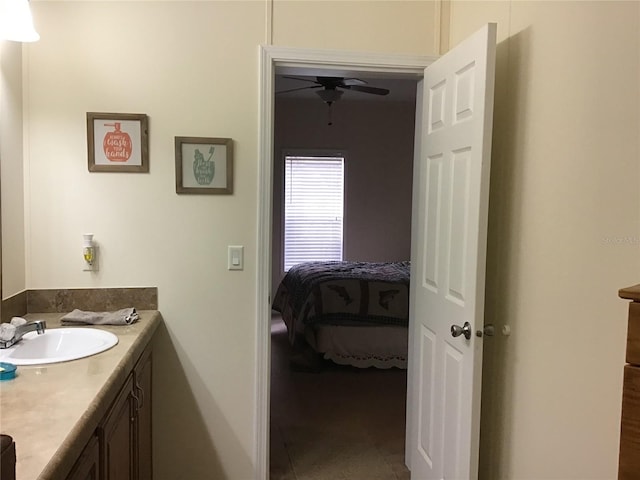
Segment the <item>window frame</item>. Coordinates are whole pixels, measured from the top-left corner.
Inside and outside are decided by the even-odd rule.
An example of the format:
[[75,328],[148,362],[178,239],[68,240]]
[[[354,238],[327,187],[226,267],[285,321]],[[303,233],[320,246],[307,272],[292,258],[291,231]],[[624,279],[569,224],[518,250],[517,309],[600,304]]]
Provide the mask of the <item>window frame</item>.
[[343,261],[345,257],[347,238],[346,232],[347,218],[347,212],[348,184],[347,180],[348,176],[348,158],[347,151],[339,149],[283,149],[281,156],[281,189],[280,193],[281,197],[280,208],[281,227],[280,244],[280,257],[279,268],[281,276],[286,275],[285,266],[285,239],[286,235],[285,226],[285,218],[286,164],[287,157],[343,157],[343,214],[342,255]]

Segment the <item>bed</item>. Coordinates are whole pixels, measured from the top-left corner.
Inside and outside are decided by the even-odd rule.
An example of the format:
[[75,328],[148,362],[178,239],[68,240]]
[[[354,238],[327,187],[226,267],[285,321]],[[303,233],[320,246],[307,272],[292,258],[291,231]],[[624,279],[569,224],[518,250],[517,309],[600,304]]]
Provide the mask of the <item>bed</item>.
[[297,265],[287,272],[281,282],[274,297],[272,308],[281,314],[287,328],[290,344],[299,346],[303,342],[325,358],[339,364],[365,368],[369,367],[384,368],[406,368],[407,358],[410,262],[379,262],[310,262]]

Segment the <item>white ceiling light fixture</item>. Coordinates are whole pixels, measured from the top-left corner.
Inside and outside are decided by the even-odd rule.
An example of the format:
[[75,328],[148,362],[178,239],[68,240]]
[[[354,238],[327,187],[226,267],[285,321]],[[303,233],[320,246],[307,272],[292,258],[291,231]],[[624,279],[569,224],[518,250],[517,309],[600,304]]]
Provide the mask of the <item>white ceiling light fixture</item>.
[[35,29],[30,7],[28,0],[0,0],[0,38],[2,39],[20,42],[34,42],[39,40],[40,36]]
[[334,89],[324,89],[316,91],[316,92],[324,102],[330,104],[335,101],[339,100],[344,92]]
[[334,88],[328,88],[322,90],[316,91],[316,94],[327,104],[329,108],[328,115],[328,125],[330,126],[333,124],[332,119],[332,112],[331,108],[333,103],[341,98],[344,92],[338,90]]

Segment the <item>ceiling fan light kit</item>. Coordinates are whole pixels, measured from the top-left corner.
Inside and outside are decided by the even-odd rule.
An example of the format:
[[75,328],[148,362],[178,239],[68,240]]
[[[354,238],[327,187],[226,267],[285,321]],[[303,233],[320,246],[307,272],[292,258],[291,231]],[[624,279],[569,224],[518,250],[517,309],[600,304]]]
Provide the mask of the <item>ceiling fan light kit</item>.
[[334,89],[322,89],[324,90],[319,90],[315,92],[324,102],[329,104],[340,99],[344,92]]

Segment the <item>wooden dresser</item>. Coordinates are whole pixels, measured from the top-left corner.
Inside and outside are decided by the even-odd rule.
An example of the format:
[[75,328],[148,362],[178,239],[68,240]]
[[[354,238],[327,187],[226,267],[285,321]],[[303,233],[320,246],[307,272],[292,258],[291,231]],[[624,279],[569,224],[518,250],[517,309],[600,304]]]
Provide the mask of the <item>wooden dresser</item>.
[[624,370],[621,428],[618,480],[640,480],[640,284],[632,287],[621,289],[618,294],[621,298],[631,300],[629,306],[626,354],[626,363]]

